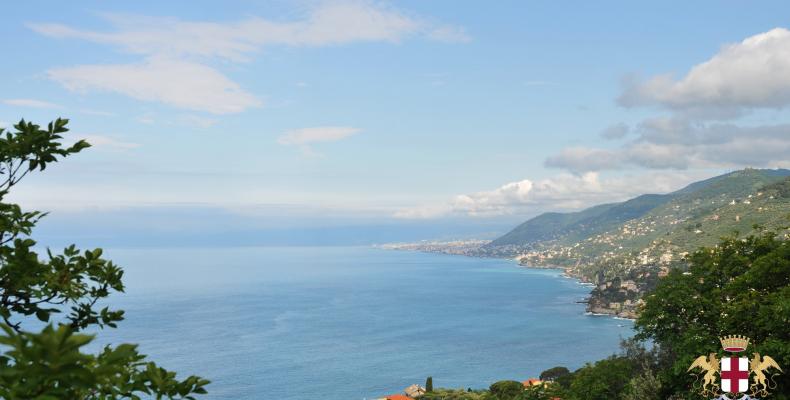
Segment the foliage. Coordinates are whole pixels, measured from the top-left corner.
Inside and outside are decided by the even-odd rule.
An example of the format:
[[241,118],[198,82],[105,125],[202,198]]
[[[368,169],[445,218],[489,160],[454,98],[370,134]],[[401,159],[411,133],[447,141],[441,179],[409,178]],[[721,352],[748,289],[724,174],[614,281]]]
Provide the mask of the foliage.
[[545,381],[554,381],[563,376],[570,374],[570,371],[565,367],[561,366],[557,366],[546,370],[542,372],[539,376],[540,380]]
[[[115,328],[123,318],[123,311],[97,307],[97,303],[112,293],[123,291],[123,270],[104,257],[101,249],[81,251],[73,245],[68,247],[60,255],[48,250],[43,258],[34,250],[36,243],[30,236],[36,224],[45,214],[37,211],[22,211],[21,206],[4,201],[12,188],[31,172],[46,170],[49,165],[89,147],[88,143],[79,141],[70,146],[63,146],[60,141],[67,130],[68,119],[57,119],[44,128],[23,120],[14,126],[13,132],[0,129],[0,315],[5,323],[0,340],[0,346],[5,348],[0,358],[0,397],[7,399],[85,399],[138,398],[143,394],[163,398],[191,398],[192,394],[205,393],[206,380],[193,376],[181,381],[175,379],[175,373],[164,370],[149,362],[130,344],[108,347],[96,356],[79,351],[94,337],[76,332],[89,328]],[[31,316],[49,324],[40,332],[27,332],[22,329]],[[53,315],[68,311],[53,325]]]
[[524,397],[525,400],[545,400],[564,399],[568,399],[570,395],[565,387],[557,383],[548,382],[548,384],[533,386],[526,389]]
[[569,391],[571,398],[575,399],[598,400],[607,400],[620,398],[624,392],[630,379],[634,364],[632,360],[622,356],[611,356],[613,357],[598,361],[593,364],[588,364],[574,373]]
[[555,383],[559,386],[565,389],[569,389],[571,384],[573,380],[573,373],[570,374],[561,376],[557,378],[554,382]]
[[193,376],[183,381],[174,380],[175,374],[159,368],[153,363],[144,361],[144,357],[137,352],[135,345],[123,344],[114,348],[106,347],[97,356],[81,353],[80,348],[88,344],[94,337],[76,333],[67,324],[55,328],[49,324],[41,333],[18,333],[9,327],[1,326],[7,335],[0,337],[0,344],[10,348],[0,358],[0,397],[7,399],[79,399],[102,398],[133,398],[135,393],[154,394],[171,398],[191,398],[190,393],[205,393],[203,387],[208,381]]
[[419,397],[420,400],[491,400],[490,394],[486,391],[477,390],[449,389],[435,389],[434,391],[426,393]]
[[509,380],[504,380],[496,382],[490,386],[489,390],[494,399],[499,400],[519,400],[523,399],[525,390],[523,384],[520,382]]
[[623,396],[623,400],[661,400],[660,394],[661,388],[661,383],[654,371],[649,368],[643,368],[641,373],[631,378],[628,384],[628,386]]
[[763,189],[770,195],[782,198],[790,198],[790,178],[788,178],[783,180],[767,186]]
[[432,392],[433,390],[433,383],[432,376],[431,378],[430,376],[426,378],[425,388],[426,392]]
[[[790,330],[786,328],[790,322],[790,246],[787,241],[779,240],[774,233],[764,232],[758,235],[742,238],[732,237],[724,239],[714,248],[703,248],[691,255],[689,272],[674,271],[661,280],[655,291],[647,297],[645,306],[635,326],[640,339],[651,339],[665,351],[667,367],[662,369],[659,375],[662,396],[691,395],[690,389],[693,379],[685,371],[696,356],[720,351],[719,337],[732,334],[749,336],[753,343],[747,351],[770,355],[784,368],[790,366]],[[776,399],[790,399],[790,373],[777,376],[777,388],[773,391]]]

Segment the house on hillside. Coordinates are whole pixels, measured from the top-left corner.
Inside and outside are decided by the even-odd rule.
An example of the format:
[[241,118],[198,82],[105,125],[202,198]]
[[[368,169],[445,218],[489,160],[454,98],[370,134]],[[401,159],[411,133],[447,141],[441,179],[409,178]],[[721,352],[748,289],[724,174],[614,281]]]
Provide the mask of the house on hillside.
[[419,385],[415,384],[414,384],[404,389],[404,394],[409,397],[414,398],[418,397],[426,393],[426,389]]
[[526,388],[537,386],[541,386],[545,383],[539,379],[535,378],[531,378],[527,380],[522,382],[523,386]]
[[632,291],[637,291],[637,285],[635,281],[631,280],[626,280],[621,282],[621,288]]
[[376,400],[414,400],[413,398],[400,394],[395,394],[391,395],[388,395],[384,397],[383,397]]

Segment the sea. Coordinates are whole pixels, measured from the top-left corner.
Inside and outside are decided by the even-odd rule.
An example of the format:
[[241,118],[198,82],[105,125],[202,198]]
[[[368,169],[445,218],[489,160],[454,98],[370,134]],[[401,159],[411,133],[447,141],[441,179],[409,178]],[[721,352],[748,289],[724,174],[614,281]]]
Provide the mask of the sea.
[[512,261],[359,247],[243,247],[237,248],[105,249],[105,255],[125,268],[126,293],[114,294],[108,305],[126,310],[126,318],[117,329],[100,330],[91,348],[124,342],[139,343],[139,350],[164,367],[184,376],[194,374],[211,379],[205,399],[276,399],[280,400],[335,399],[373,399],[399,391],[432,375],[435,387],[482,388],[503,379],[526,380],[555,365],[574,369],[617,352],[620,340],[632,336],[632,321],[585,314],[584,305],[579,303],[591,290],[556,270],[523,268]]

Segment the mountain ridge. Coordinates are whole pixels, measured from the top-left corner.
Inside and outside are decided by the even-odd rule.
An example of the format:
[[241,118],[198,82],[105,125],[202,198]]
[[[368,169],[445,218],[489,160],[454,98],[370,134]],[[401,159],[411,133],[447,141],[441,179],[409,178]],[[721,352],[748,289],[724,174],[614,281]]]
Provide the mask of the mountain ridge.
[[[524,266],[563,268],[568,275],[596,285],[588,301],[588,311],[632,318],[636,315],[642,296],[653,289],[660,278],[675,268],[685,268],[687,255],[704,246],[715,246],[722,237],[738,234],[747,235],[762,229],[772,231],[786,239],[790,237],[790,170],[783,169],[771,170],[744,169],[695,182],[677,191],[663,195],[644,195],[619,203],[611,203],[567,214],[557,213],[543,214],[524,222],[506,235],[478,249],[475,255],[516,258]],[[566,221],[564,225],[549,226],[552,235],[534,236],[547,216],[552,221]],[[512,238],[526,239],[519,243]]]
[[[504,246],[514,246],[527,247],[532,244],[553,240],[560,240],[567,236],[569,240],[578,239],[585,234],[601,233],[629,220],[641,217],[666,204],[678,199],[687,200],[691,197],[704,195],[708,192],[720,193],[726,191],[738,196],[743,196],[766,184],[790,176],[790,169],[745,169],[735,171],[692,183],[676,191],[665,194],[645,194],[617,203],[608,203],[594,206],[578,211],[565,213],[559,212],[547,212],[527,220],[485,246],[485,249],[491,250]],[[733,185],[727,178],[743,178],[753,184],[745,185],[741,182]]]

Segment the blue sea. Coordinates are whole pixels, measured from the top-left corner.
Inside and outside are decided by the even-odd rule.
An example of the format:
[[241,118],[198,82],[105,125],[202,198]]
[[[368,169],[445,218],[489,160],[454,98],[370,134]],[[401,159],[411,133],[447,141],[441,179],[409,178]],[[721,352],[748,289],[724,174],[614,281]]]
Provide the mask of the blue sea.
[[616,352],[620,339],[631,335],[631,321],[585,315],[584,305],[578,303],[590,290],[555,270],[526,269],[510,261],[354,247],[246,248],[156,249],[107,249],[104,254],[126,270],[127,293],[115,295],[110,305],[126,309],[126,318],[117,329],[103,330],[93,347],[106,343],[133,342],[160,364],[181,374],[195,374],[212,379],[207,399],[368,399],[399,392],[412,383],[423,384],[427,376],[432,376],[436,387],[482,388],[502,379],[526,380],[553,366],[563,365],[573,369]]

